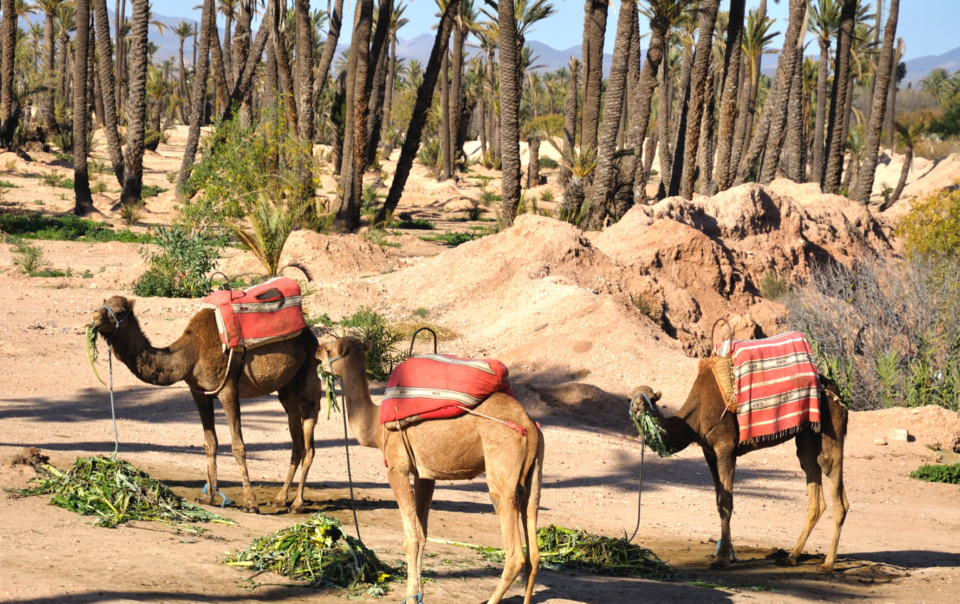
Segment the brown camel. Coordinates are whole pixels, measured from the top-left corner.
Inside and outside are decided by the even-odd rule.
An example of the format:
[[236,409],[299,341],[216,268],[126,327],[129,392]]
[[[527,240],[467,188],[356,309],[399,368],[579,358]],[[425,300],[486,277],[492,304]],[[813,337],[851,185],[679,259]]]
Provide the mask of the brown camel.
[[[230,427],[233,455],[240,467],[243,486],[243,512],[259,513],[259,508],[250,485],[241,428],[240,399],[261,397],[276,391],[288,417],[288,425],[293,443],[290,466],[284,485],[269,505],[283,508],[298,466],[302,460],[303,466],[297,495],[290,507],[290,513],[302,512],[304,487],[314,454],[314,429],[320,405],[320,383],[317,373],[316,353],[318,341],[311,331],[305,330],[295,338],[265,345],[233,355],[230,367],[220,341],[214,310],[205,307],[193,316],[182,336],[168,347],[155,349],[143,333],[134,312],[134,301],[116,295],[103,303],[112,313],[102,307],[95,312],[93,324],[110,344],[118,359],[126,365],[137,378],[149,384],[165,386],[184,381],[189,387],[199,412],[204,432],[204,446],[207,458],[207,483],[210,491],[198,499],[201,504],[212,505],[218,492],[216,455],[218,444],[214,422],[214,398],[220,399]],[[206,394],[219,388],[222,382],[222,389],[216,395]]]
[[657,418],[665,432],[662,436],[665,445],[671,452],[678,452],[695,442],[701,447],[714,481],[721,524],[721,540],[713,568],[728,570],[732,553],[730,523],[733,506],[733,484],[737,458],[753,451],[777,446],[795,438],[799,461],[806,475],[808,498],[807,519],[798,542],[784,563],[792,566],[796,564],[809,535],[826,508],[822,482],[823,473],[827,477],[833,505],[834,532],[830,550],[821,568],[825,572],[833,571],[842,526],[849,506],[843,484],[842,470],[844,441],[847,429],[847,409],[840,402],[838,389],[833,383],[821,376],[821,384],[825,387],[820,396],[821,414],[820,433],[806,425],[797,433],[759,441],[739,442],[739,429],[735,414],[725,413],[724,398],[711,369],[705,367],[699,374],[684,404],[673,417],[664,417],[656,404],[662,394],[644,385],[636,391],[632,411],[635,415],[647,410]]
[[[398,432],[385,430],[379,421],[380,407],[372,402],[366,377],[366,353],[371,347],[370,343],[347,337],[322,344],[317,352],[323,368],[342,380],[347,416],[353,434],[361,445],[380,449],[386,462],[388,481],[398,502],[404,525],[404,545],[408,567],[407,598],[413,600],[421,591],[421,572],[427,535],[428,517],[436,480],[470,480],[485,472],[492,502],[500,518],[505,554],[505,564],[500,583],[488,603],[497,604],[523,568],[526,572],[527,582],[524,603],[529,604],[540,560],[537,544],[537,519],[541,487],[544,449],[542,436],[537,426],[514,398],[502,393],[494,394],[474,409],[488,418],[467,414],[452,419],[430,420],[412,424]],[[526,436],[504,425],[505,420],[524,427]],[[520,533],[526,537],[528,551],[525,556]]]

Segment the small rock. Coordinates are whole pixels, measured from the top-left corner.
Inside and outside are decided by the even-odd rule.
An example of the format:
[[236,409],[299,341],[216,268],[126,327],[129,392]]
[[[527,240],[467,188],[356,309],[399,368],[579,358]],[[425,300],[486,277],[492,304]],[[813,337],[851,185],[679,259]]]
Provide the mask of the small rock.
[[876,438],[875,437],[874,443],[875,445],[880,446],[886,446],[887,442],[886,438],[880,437]]
[[907,442],[909,439],[909,435],[908,430],[904,429],[895,429],[891,431],[890,440],[896,441]]

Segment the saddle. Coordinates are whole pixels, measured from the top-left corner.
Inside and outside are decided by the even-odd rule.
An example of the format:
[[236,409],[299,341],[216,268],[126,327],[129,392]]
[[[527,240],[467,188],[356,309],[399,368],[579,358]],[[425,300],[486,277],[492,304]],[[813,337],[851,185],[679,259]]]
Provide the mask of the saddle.
[[233,349],[251,349],[271,343],[294,338],[307,328],[302,311],[301,291],[298,283],[290,278],[278,277],[243,291],[220,290],[202,299],[202,307],[214,309],[219,333],[224,352]]

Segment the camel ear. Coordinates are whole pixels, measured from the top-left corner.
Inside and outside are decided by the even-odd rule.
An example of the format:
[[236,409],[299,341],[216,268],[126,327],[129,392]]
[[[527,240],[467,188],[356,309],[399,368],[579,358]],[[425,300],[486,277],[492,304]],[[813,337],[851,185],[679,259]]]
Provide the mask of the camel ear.
[[368,340],[365,340],[363,344],[365,352],[369,352],[371,350],[372,346],[372,342]]
[[655,392],[653,396],[653,400],[654,402],[659,401],[662,397],[662,392],[658,391],[656,392]]
[[126,308],[127,312],[133,312],[135,305],[135,300],[131,299],[126,301]]

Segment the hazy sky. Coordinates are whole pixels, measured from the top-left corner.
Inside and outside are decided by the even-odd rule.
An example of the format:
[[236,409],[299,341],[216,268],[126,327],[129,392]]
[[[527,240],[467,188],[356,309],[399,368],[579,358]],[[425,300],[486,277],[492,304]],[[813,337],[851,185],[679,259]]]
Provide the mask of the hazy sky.
[[[960,0],[902,0],[897,36],[905,39],[907,60],[927,55],[939,55],[960,46],[960,37],[957,30],[960,25]],[[583,0],[553,0],[557,13],[536,25],[534,30],[527,38],[545,43],[559,50],[579,44],[582,40]],[[400,31],[400,38],[410,38],[429,31],[436,22],[437,7],[433,0],[405,0],[408,7],[405,13],[410,23]],[[199,19],[201,11],[192,9],[203,0],[156,0],[154,4],[154,11],[159,14]],[[788,0],[781,0],[779,5],[769,0],[770,15],[778,20],[773,30],[785,31],[788,12]],[[606,39],[606,51],[611,53],[616,25],[616,13],[620,0],[613,0]],[[327,8],[326,0],[311,0],[313,8]],[[350,7],[345,21],[349,23],[352,16],[352,8],[356,0],[344,0]],[[341,37],[341,43],[348,43],[349,33],[345,30]],[[721,9],[726,11],[730,0],[722,0]],[[757,6],[760,0],[748,0],[748,7]],[[474,0],[477,7],[484,6],[482,0]],[[641,31],[649,31],[649,27],[642,23]],[[223,25],[222,16],[219,23]]]

